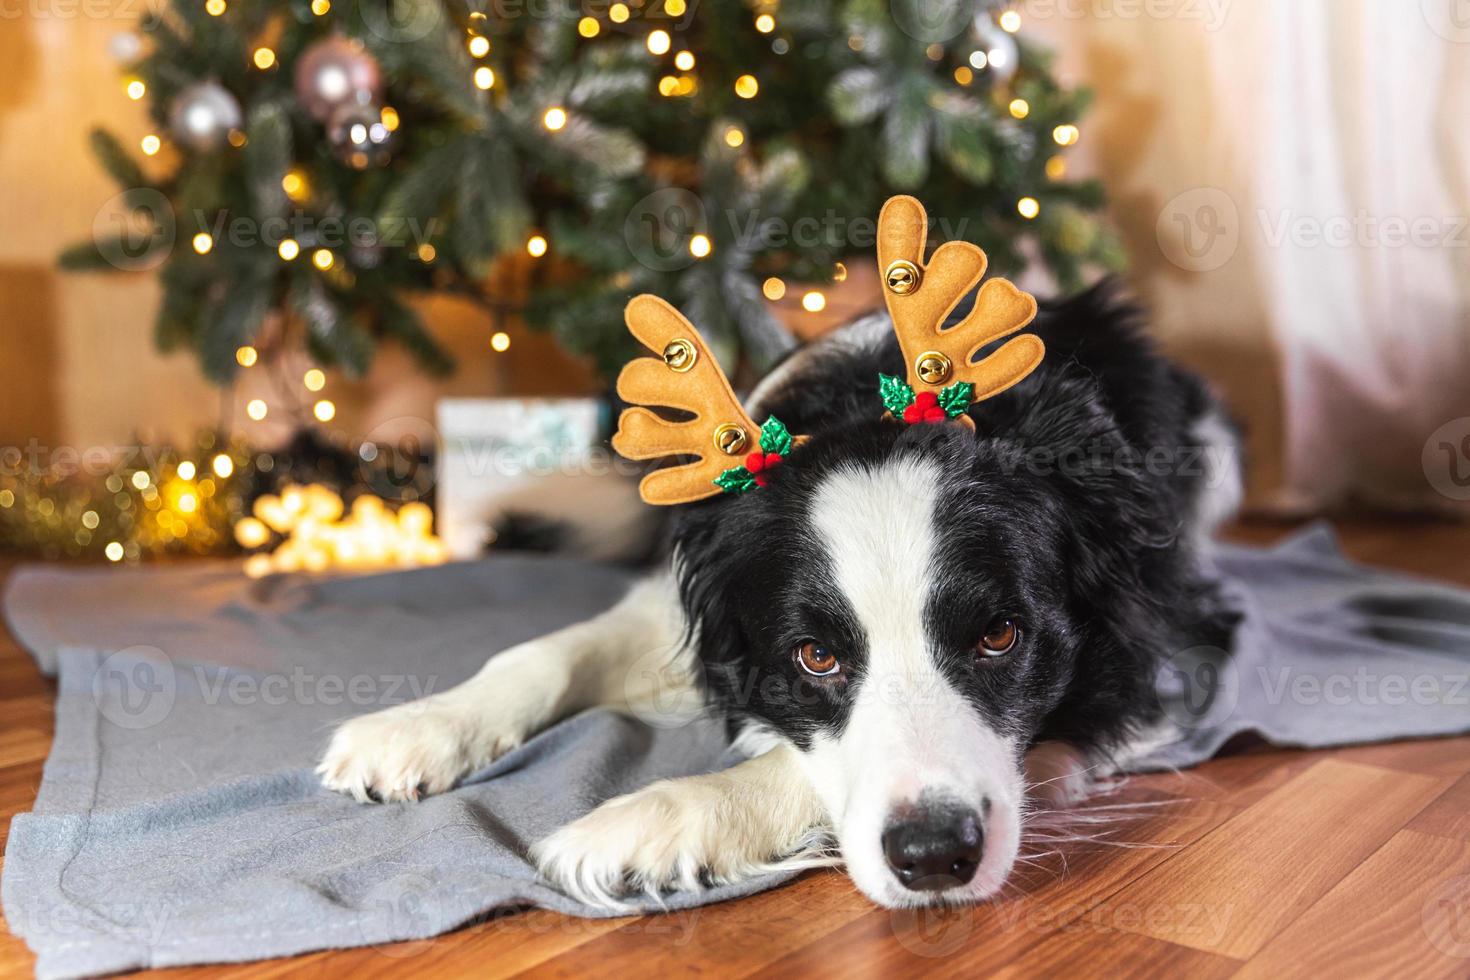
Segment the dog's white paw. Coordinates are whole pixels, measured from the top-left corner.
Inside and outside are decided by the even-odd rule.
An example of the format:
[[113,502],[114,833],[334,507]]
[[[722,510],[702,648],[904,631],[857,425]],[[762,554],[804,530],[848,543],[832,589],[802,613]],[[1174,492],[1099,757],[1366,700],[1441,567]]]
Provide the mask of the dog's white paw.
[[517,747],[525,736],[515,730],[487,731],[485,714],[441,697],[434,696],[349,720],[337,729],[317,770],[325,787],[352,795],[360,802],[384,802],[416,799],[449,790],[460,778]]
[[544,875],[568,894],[584,903],[625,911],[624,896],[640,892],[655,897],[670,891],[696,891],[708,885],[734,882],[775,870],[835,863],[824,849],[825,836],[818,830],[792,822],[777,804],[764,813],[751,809],[749,800],[733,794],[728,781],[715,774],[656,783],[636,792],[609,801],[533,846],[532,855]]

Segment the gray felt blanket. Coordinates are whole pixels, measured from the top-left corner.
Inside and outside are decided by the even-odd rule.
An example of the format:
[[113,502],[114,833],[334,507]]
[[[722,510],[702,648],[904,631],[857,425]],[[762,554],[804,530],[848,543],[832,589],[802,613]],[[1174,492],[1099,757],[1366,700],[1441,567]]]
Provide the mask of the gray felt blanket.
[[[705,720],[679,730],[654,730],[610,711],[590,711],[557,725],[446,794],[414,805],[363,806],[319,788],[311,770],[334,722],[449,687],[473,674],[487,656],[613,604],[629,582],[623,573],[563,560],[499,557],[481,562],[356,578],[246,580],[235,565],[185,565],[133,571],[26,569],[16,573],[5,601],[9,626],[46,672],[58,676],[56,738],[33,812],[15,817],[6,849],[2,898],[9,926],[35,949],[42,977],[71,977],[144,967],[242,960],[432,936],[499,907],[538,905],[582,916],[600,915],[542,882],[526,859],[527,845],[605,799],[659,778],[706,771],[732,763],[720,724]],[[1223,548],[1216,558],[1245,617],[1232,659],[1210,648],[1180,651],[1161,672],[1158,688],[1173,726],[1157,748],[1132,764],[1139,769],[1187,766],[1211,756],[1232,734],[1251,729],[1282,745],[1316,746],[1470,731],[1470,592],[1356,566],[1341,558],[1330,532],[1316,527],[1269,551]],[[739,896],[781,882],[776,876],[667,902],[672,909]]]

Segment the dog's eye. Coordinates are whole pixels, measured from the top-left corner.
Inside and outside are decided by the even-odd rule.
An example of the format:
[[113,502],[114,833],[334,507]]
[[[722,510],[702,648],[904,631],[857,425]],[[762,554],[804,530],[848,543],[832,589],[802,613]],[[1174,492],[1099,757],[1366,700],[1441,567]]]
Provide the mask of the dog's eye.
[[1012,616],[997,616],[989,624],[975,648],[979,655],[990,658],[1002,656],[1011,651],[1018,641],[1021,633],[1019,621]]
[[808,641],[794,649],[793,656],[799,667],[808,674],[819,677],[835,675],[840,669],[838,658],[824,645],[816,641]]

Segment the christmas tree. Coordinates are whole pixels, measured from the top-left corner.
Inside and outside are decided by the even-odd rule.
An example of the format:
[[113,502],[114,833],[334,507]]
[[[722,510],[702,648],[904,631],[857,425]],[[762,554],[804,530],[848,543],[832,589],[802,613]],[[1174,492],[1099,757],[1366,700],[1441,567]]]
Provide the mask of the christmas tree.
[[[630,295],[649,290],[678,303],[725,355],[766,362],[791,344],[769,308],[790,281],[822,284],[844,278],[843,259],[871,250],[872,220],[889,194],[913,191],[946,220],[943,236],[970,238],[989,252],[993,270],[1013,275],[1038,257],[1062,288],[1075,286],[1091,265],[1116,266],[1118,247],[1096,219],[1102,196],[1096,183],[1068,181],[1064,150],[1076,142],[1087,95],[1057,82],[1045,51],[1025,41],[1019,12],[986,0],[641,0],[528,0],[479,8],[482,1],[176,0],[141,23],[141,39],[122,45],[128,95],[148,101],[153,131],[127,140],[95,132],[97,156],[121,186],[130,226],[66,251],[64,266],[158,270],[164,289],[155,335],[161,348],[192,348],[209,376],[223,382],[264,352],[303,343],[320,364],[361,374],[380,341],[403,343],[429,371],[452,367],[408,301],[416,291],[447,290],[481,303],[494,323],[513,313],[613,372],[630,353],[620,313]],[[523,288],[492,288],[510,274]]]

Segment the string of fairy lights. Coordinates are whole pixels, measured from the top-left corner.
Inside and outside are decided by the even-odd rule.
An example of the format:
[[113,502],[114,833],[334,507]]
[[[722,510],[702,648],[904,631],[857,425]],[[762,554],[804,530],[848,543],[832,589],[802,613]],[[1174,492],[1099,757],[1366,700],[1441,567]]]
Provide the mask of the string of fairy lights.
[[[168,452],[144,466],[122,461],[98,481],[81,484],[52,469],[18,477],[0,468],[0,541],[54,557],[99,556],[116,563],[162,554],[220,552],[237,546],[253,552],[251,574],[372,563],[430,563],[444,560],[443,546],[432,537],[432,512],[411,494],[395,500],[396,512],[371,493],[359,493],[348,508],[339,493],[313,481],[291,485],[271,496],[273,455],[253,450],[243,438],[220,443],[210,434],[189,452]],[[951,72],[955,85],[969,88],[987,71],[1004,81],[1015,71],[1019,57],[1014,35],[1022,29],[1021,12],[1007,8],[993,19],[997,30],[964,37],[973,48]],[[649,56],[659,61],[655,90],[660,98],[687,99],[700,91],[700,55],[678,37],[678,27],[649,29],[643,40]],[[837,262],[826,286],[789,284],[777,275],[761,282],[762,294],[772,303],[795,297],[801,309],[813,315],[827,309],[829,290],[848,281],[846,265]],[[474,64],[467,84],[488,92],[503,84],[486,60],[494,45],[484,12],[470,13],[464,43]],[[337,405],[327,393],[328,375],[317,366],[289,380],[292,389],[307,393],[297,407],[324,425],[336,419]],[[322,276],[353,274],[332,250],[286,237],[275,245],[282,263],[306,261]],[[589,42],[631,21],[632,5],[617,1],[577,20],[577,35]],[[383,104],[359,124],[366,131],[352,143],[384,143],[401,125],[398,111]],[[1046,178],[1059,182],[1068,174],[1064,151],[1082,139],[1078,126],[1064,122],[1050,133],[1058,150],[1045,163]],[[779,3],[765,0],[752,9],[751,29],[771,37],[772,50],[784,54],[790,43],[778,35]],[[294,166],[281,175],[281,188],[291,202],[306,203],[313,193],[306,171]],[[573,120],[566,105],[552,104],[541,109],[540,123],[549,134],[564,132]],[[282,69],[276,50],[264,42],[249,49],[250,66],[263,73]],[[533,261],[555,256],[555,244],[543,230],[531,231],[524,251]],[[1016,121],[1029,118],[1032,106],[1005,86],[995,87],[1005,109]],[[756,100],[763,94],[758,73],[741,73],[731,83],[737,99]],[[248,371],[268,360],[260,345],[246,344],[236,350],[237,363]],[[686,245],[694,260],[710,259],[715,246],[708,234],[694,233]],[[265,397],[252,397],[243,408],[254,424],[272,418],[273,409]],[[1042,214],[1039,199],[1028,193],[1015,202],[1016,213],[1029,222]],[[144,156],[155,157],[165,149],[165,135],[149,131],[138,140]],[[149,89],[140,77],[125,77],[122,87],[129,100],[142,101]],[[199,231],[188,240],[195,253],[206,256],[217,244],[209,231]],[[744,145],[750,134],[734,122],[724,129],[723,139],[731,149]],[[511,334],[497,328],[488,339],[492,350],[501,354],[511,348]],[[675,20],[688,12],[687,0],[661,0],[664,14]],[[426,265],[437,260],[435,245],[420,241],[412,254]],[[225,17],[231,0],[203,0],[211,17]],[[236,150],[246,144],[245,132],[232,125],[224,137]],[[310,0],[310,13],[321,18],[332,12],[331,0]],[[925,53],[935,63],[952,56],[943,44],[932,44]],[[852,50],[862,50],[864,39],[855,33],[846,40]]]
[[[993,71],[1008,79],[1019,58],[1015,42],[1008,38],[1022,29],[1022,14],[1013,8],[1001,11],[994,19],[1002,34],[973,41],[976,46],[953,72],[953,81],[962,88],[972,85],[980,72]],[[657,78],[657,94],[666,98],[686,98],[699,91],[698,56],[690,48],[676,45],[674,32],[656,26],[643,39],[649,55],[666,60],[671,70]],[[486,13],[477,10],[468,14],[465,44],[469,55],[478,62],[488,57],[493,47]],[[763,36],[776,34],[779,0],[762,0],[752,13],[752,28]],[[305,173],[294,168],[282,176],[282,188],[292,201],[303,202],[311,196]],[[550,133],[564,131],[570,119],[566,106],[547,105],[540,116],[543,127]],[[744,72],[733,81],[733,93],[742,100],[755,100],[762,92],[758,76]],[[826,290],[815,286],[802,289],[799,306],[808,313],[819,313],[827,307]],[[600,17],[589,13],[578,20],[577,33],[585,40],[594,40],[610,29]],[[471,72],[470,83],[482,92],[494,89],[499,81],[492,66],[478,63]],[[1059,149],[1071,148],[1081,140],[1080,127],[1069,123],[1055,126],[1051,136]],[[253,48],[250,57],[255,69],[267,71],[278,67],[277,54],[264,43]],[[630,3],[614,2],[601,14],[612,27],[624,25],[634,16]],[[688,238],[689,255],[698,260],[708,259],[715,249],[709,236],[698,232]],[[550,254],[553,246],[544,232],[535,231],[526,240],[525,251],[538,260]],[[1039,198],[1028,194],[1016,200],[1016,211],[1024,220],[1036,220],[1042,211]],[[309,261],[322,273],[330,272],[338,262],[329,248],[312,249]],[[1058,182],[1067,176],[1067,160],[1059,152],[1048,158],[1044,168],[1048,178]],[[762,290],[767,300],[780,301],[788,294],[787,284],[777,276],[765,279]],[[277,253],[282,262],[295,262],[304,251],[298,241],[288,237],[278,243]],[[398,130],[400,116],[392,106],[382,106],[377,124],[388,134]],[[322,397],[312,404],[312,415],[323,423],[335,417],[335,404]],[[1032,110],[1025,98],[1014,97],[1005,105],[1011,117],[1024,121]],[[511,347],[511,337],[504,329],[496,329],[489,338],[490,349],[501,354]],[[271,411],[265,400],[255,399],[247,404],[247,416],[253,421],[264,421]],[[687,0],[662,0],[662,12],[675,20],[688,12]],[[136,101],[146,96],[146,85],[140,78],[130,77],[123,82],[127,96]],[[160,152],[164,140],[158,133],[147,133],[139,143],[148,157]],[[734,123],[724,131],[725,142],[734,149],[744,144],[748,134]],[[200,254],[207,254],[215,244],[209,232],[194,234],[191,246]],[[424,263],[433,263],[438,253],[430,242],[419,243],[414,254]],[[205,0],[205,11],[216,18],[226,15],[229,0]],[[333,9],[330,0],[313,0],[309,8],[314,16],[324,17]],[[257,362],[259,352],[243,346],[237,355],[243,368]],[[942,61],[948,53],[943,44],[933,43],[925,51],[930,60]],[[245,135],[236,128],[228,136],[231,146],[244,146]],[[847,39],[852,50],[861,50],[865,42],[856,33]],[[831,280],[834,285],[845,281],[845,271],[839,262]],[[776,53],[783,54],[789,42],[777,37],[772,43]]]

